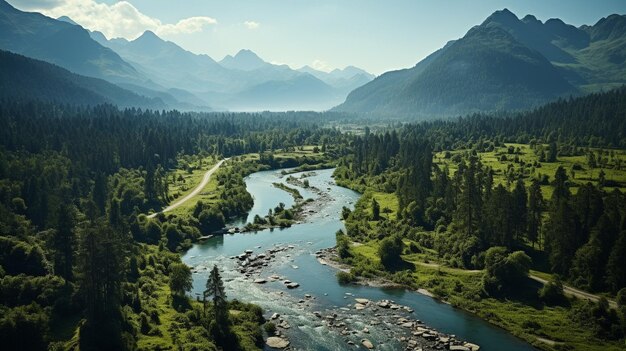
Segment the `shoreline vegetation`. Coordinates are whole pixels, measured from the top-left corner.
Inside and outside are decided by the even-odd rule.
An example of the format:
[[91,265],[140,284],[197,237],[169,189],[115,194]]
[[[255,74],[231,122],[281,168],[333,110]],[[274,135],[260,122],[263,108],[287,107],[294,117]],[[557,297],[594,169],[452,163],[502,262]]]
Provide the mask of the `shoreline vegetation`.
[[[599,303],[589,302],[571,295],[564,296],[562,282],[554,283],[554,276],[535,271],[531,274],[539,274],[547,281],[543,284],[527,276],[519,277],[518,293],[509,292],[495,297],[485,293],[484,280],[488,270],[467,268],[451,265],[437,250],[435,245],[441,227],[435,231],[421,227],[412,230],[417,232],[401,239],[395,252],[396,261],[390,265],[385,264],[381,247],[389,242],[387,232],[401,232],[407,229],[400,224],[399,194],[384,187],[388,185],[379,178],[366,175],[355,179],[344,176],[350,173],[344,164],[335,170],[335,177],[338,184],[364,194],[352,211],[345,209],[343,215],[347,231],[337,233],[337,245],[335,249],[324,252],[318,257],[323,263],[338,269],[337,278],[340,282],[379,286],[400,287],[423,293],[471,313],[544,350],[619,350],[624,345],[622,340],[607,340],[594,335],[596,331],[584,321],[578,320],[577,314],[605,303],[605,311],[619,307],[615,302],[605,299],[601,293]],[[456,155],[464,155],[463,150],[450,153],[435,153],[435,160],[446,169],[456,167],[450,160]],[[505,144],[499,148],[507,154],[511,148],[519,150],[514,162],[528,154],[529,145]],[[585,171],[580,167],[576,178],[583,182],[592,181],[597,182],[599,172]],[[545,290],[559,284],[552,301],[543,298]],[[538,172],[545,174],[557,168],[549,164],[537,165]],[[546,182],[540,189],[548,198],[553,192],[551,183]],[[495,171],[494,183],[506,183],[506,174]],[[560,161],[573,164],[584,162],[584,158],[564,158]],[[529,243],[528,248],[534,258],[540,257],[541,251]],[[502,162],[498,147],[491,153]],[[488,163],[491,154],[487,153],[486,157],[479,153],[483,162]],[[615,179],[625,174],[612,172],[611,179]],[[613,181],[613,186],[624,186],[619,182]],[[613,300],[616,295],[609,295]]]
[[[426,261],[419,263],[423,271],[417,271],[414,278],[407,278],[407,276],[390,274],[383,269],[377,271],[371,271],[365,276],[354,274],[355,265],[350,264],[341,259],[337,253],[337,246],[322,251],[316,255],[319,263],[337,270],[336,276],[338,281],[343,284],[354,284],[373,287],[410,290],[432,298],[460,309],[486,321],[494,325],[542,350],[555,350],[568,349],[566,345],[571,339],[567,337],[570,331],[561,331],[561,318],[554,320],[556,331],[564,333],[565,337],[551,335],[545,332],[540,335],[529,335],[525,328],[521,329],[516,326],[518,320],[526,308],[517,306],[520,302],[501,300],[492,301],[488,306],[477,306],[464,296],[458,287],[472,284],[481,279],[482,271],[467,271],[468,275],[475,277],[477,279],[462,279],[466,274],[463,270],[455,269]],[[620,342],[612,344],[597,340],[591,341],[578,339],[582,346],[576,346],[571,350],[589,350],[587,346],[592,345],[599,350],[620,350]],[[421,273],[428,277],[431,281],[442,282],[429,287],[422,285]],[[364,245],[358,242],[352,242],[349,244],[353,249]],[[572,302],[584,304],[584,300],[580,301],[575,297],[571,297]],[[368,246],[368,257],[377,247]],[[530,318],[522,321],[522,325],[527,324]],[[534,317],[539,321],[544,318]],[[446,271],[454,272],[458,274],[451,274]],[[505,317],[500,317],[501,312]],[[514,321],[513,325],[508,323]]]
[[[91,107],[66,106],[37,102],[2,104],[0,123],[11,127],[0,132],[0,280],[0,334],[7,349],[48,350],[110,349],[121,350],[190,348],[209,351],[226,347],[230,350],[257,350],[263,348],[263,314],[257,306],[226,299],[218,269],[208,275],[205,298],[191,299],[187,294],[192,288],[191,270],[181,263],[179,253],[205,234],[223,226],[225,219],[246,212],[253,201],[245,190],[244,176],[261,169],[292,167],[319,163],[327,156],[316,146],[306,147],[293,145],[337,145],[344,137],[337,131],[320,129],[311,121],[299,120],[287,126],[272,116],[259,116],[252,121],[248,115],[222,114],[207,118],[205,114],[130,109],[122,110],[110,105]],[[206,171],[220,159],[229,157],[237,162],[228,161],[213,174],[206,185],[193,199],[170,211],[147,217],[192,192]],[[45,111],[44,116],[33,111]]]

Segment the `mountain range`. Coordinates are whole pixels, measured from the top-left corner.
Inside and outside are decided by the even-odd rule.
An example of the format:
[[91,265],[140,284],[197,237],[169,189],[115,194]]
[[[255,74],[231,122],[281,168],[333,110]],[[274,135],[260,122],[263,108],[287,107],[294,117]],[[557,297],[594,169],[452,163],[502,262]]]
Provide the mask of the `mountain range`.
[[334,109],[340,111],[393,116],[432,117],[449,116],[477,112],[527,109],[558,98],[614,88],[626,83],[626,16],[612,15],[599,21],[595,25],[576,27],[565,23],[559,19],[551,19],[543,23],[530,14],[521,19],[505,8],[494,13],[481,24],[469,30],[464,37],[450,42],[409,69],[387,72],[350,93],[344,103]]
[[151,100],[158,99],[168,107],[186,110],[275,110],[296,109],[325,110],[343,101],[350,91],[374,78],[363,70],[354,71],[352,76],[339,78],[343,71],[337,71],[337,77],[330,72],[328,79],[320,79],[311,73],[292,69],[286,65],[276,65],[266,62],[249,50],[242,50],[234,56],[227,56],[219,62],[206,55],[200,55],[189,52],[172,42],[164,40],[149,30],[135,40],[128,40],[119,38],[107,39],[101,32],[91,32],[83,28],[66,16],[53,19],[38,13],[23,12],[14,8],[4,0],[0,0],[0,49],[51,63],[83,76],[103,79]]
[[151,31],[146,31],[137,39],[130,41],[119,38],[108,40],[99,32],[91,32],[92,39],[116,52],[140,72],[160,85],[188,91],[217,109],[223,109],[243,111],[300,109],[307,110],[326,110],[342,102],[351,90],[370,81],[374,76],[362,70],[349,68],[328,73],[314,70],[310,71],[294,70],[286,65],[277,65],[266,62],[250,50],[243,49],[233,56],[229,55],[218,62],[207,55],[200,55],[189,52],[172,42],[164,40]]
[[[531,15],[519,18],[507,9],[494,12],[482,23],[472,28],[461,38],[451,41],[410,68],[388,72],[376,77],[361,69],[352,66],[325,72],[306,66],[296,70],[288,66],[269,63],[250,50],[243,50],[217,61],[207,55],[192,53],[148,30],[136,39],[107,38],[101,33],[88,31],[67,17],[53,19],[38,13],[23,12],[0,0],[0,48],[3,60],[11,63],[35,83],[16,83],[23,95],[29,86],[38,94],[64,100],[67,95],[46,91],[44,87],[57,86],[80,91],[80,103],[109,102],[121,105],[188,110],[275,111],[298,110],[333,110],[375,116],[433,118],[483,112],[525,110],[553,100],[614,88],[626,84],[626,16],[616,14],[600,19],[595,25],[571,26],[558,18],[543,22]],[[8,84],[5,77],[20,78],[8,73],[3,76],[5,90]],[[48,68],[40,60],[55,65]],[[9,52],[25,57],[11,57]],[[41,89],[32,85],[38,82],[42,85]],[[24,66],[34,70],[27,74]],[[46,79],[56,83],[43,84]]]

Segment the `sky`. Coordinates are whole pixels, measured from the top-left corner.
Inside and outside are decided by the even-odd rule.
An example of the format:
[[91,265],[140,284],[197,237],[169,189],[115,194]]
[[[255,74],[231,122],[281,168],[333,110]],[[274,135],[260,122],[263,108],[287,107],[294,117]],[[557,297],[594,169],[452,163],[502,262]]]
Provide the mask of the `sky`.
[[565,22],[577,26],[585,24],[592,25],[602,18],[614,13],[626,14],[626,0],[512,0],[508,1],[488,0],[298,0],[22,0],[7,0],[11,4],[20,10],[41,12],[55,18],[65,15],[86,28],[103,32],[108,38],[119,37],[134,39],[146,30],[150,30],[192,52],[206,54],[217,60],[243,49],[250,49],[269,62],[288,65],[297,68],[307,65],[326,71],[351,65],[359,67],[377,75],[386,71],[410,67],[451,40],[461,37],[473,26],[479,24],[494,11],[507,8],[521,18],[531,13],[541,21],[558,17]]

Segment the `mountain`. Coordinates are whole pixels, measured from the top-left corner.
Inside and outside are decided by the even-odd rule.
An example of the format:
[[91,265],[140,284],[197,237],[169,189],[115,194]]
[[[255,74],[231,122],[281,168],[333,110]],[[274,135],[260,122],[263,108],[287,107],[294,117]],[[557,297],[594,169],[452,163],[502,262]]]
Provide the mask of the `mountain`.
[[267,81],[251,87],[231,96],[222,97],[223,103],[229,106],[231,110],[240,111],[279,111],[312,110],[319,111],[328,109],[341,101],[342,97],[337,95],[334,89],[320,80],[309,74],[301,74],[291,79],[278,81]]
[[344,103],[334,108],[340,111],[421,117],[447,116],[477,112],[527,109],[558,98],[612,88],[626,83],[626,16],[612,15],[599,21],[595,25],[576,27],[565,23],[559,19],[550,19],[543,23],[530,14],[520,19],[508,9],[495,12],[479,25],[469,30],[465,36],[449,43],[421,61],[412,68],[385,73],[367,84],[351,92]]
[[82,105],[93,105],[107,103],[115,104],[121,107],[135,107],[155,109],[161,109],[166,108],[166,104],[160,99],[152,99],[141,96],[101,79],[87,77],[75,74],[55,65],[42,61],[33,59],[6,51],[0,50],[0,99],[25,100],[37,100]]
[[31,13],[19,11],[3,0],[0,0],[0,49],[9,51],[53,63],[78,74],[105,79],[114,82],[133,82],[139,84],[146,84],[146,79],[129,64],[124,61],[113,51],[92,40],[88,31],[79,26],[63,21],[56,20],[37,13]]
[[228,55],[218,63],[222,66],[229,69],[233,69],[247,71],[251,71],[265,67],[266,67],[270,64],[262,60],[260,57],[250,50],[242,49],[234,56]]
[[612,88],[626,83],[626,16],[614,14],[599,20],[595,25],[576,27],[565,23],[559,19],[550,19],[543,23],[530,14],[520,20],[507,9],[494,13],[483,22],[482,26],[496,26],[508,32],[525,45],[541,53],[554,65],[560,69],[564,77],[584,91],[589,92]]
[[301,72],[310,74],[347,95],[351,91],[369,82],[375,78],[375,76],[359,68],[352,66],[348,66],[343,69],[335,69],[330,72],[319,71],[309,66],[305,66],[297,70]]
[[146,31],[139,37],[131,41],[121,38],[107,40],[100,32],[93,32],[91,36],[105,46],[115,51],[136,69],[161,86],[189,90],[196,90],[200,87],[213,87],[219,89],[224,88],[224,82],[228,80],[227,71],[207,55],[197,55],[187,51],[172,42],[163,40],[151,31]]
[[[350,91],[374,78],[366,72],[352,67],[335,72],[327,79],[321,79],[314,74],[294,70],[286,65],[276,65],[266,62],[251,50],[241,50],[233,56],[229,55],[217,62],[207,55],[199,55],[185,50],[172,42],[164,40],[152,32],[147,31],[133,41],[119,38],[109,40],[99,32],[92,32],[90,37],[118,53],[138,71],[159,85],[182,92],[204,102],[214,108],[229,110],[264,110],[305,109],[326,110],[343,101]],[[152,96],[134,86],[124,86],[144,95]],[[325,72],[314,71],[321,74]],[[168,89],[160,89],[164,92]]]

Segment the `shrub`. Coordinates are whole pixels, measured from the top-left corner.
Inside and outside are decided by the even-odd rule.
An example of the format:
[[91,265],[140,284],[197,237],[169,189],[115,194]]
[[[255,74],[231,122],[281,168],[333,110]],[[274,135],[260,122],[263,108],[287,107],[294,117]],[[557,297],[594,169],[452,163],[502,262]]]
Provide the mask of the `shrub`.
[[564,300],[563,289],[563,285],[561,280],[558,275],[554,275],[552,279],[541,288],[539,292],[539,296],[541,300],[548,304],[558,304]]
[[339,284],[348,284],[354,282],[356,279],[356,277],[351,273],[350,272],[338,271],[336,275]]
[[265,330],[267,334],[271,336],[275,334],[276,330],[276,325],[272,322],[268,322],[264,324],[264,330]]

